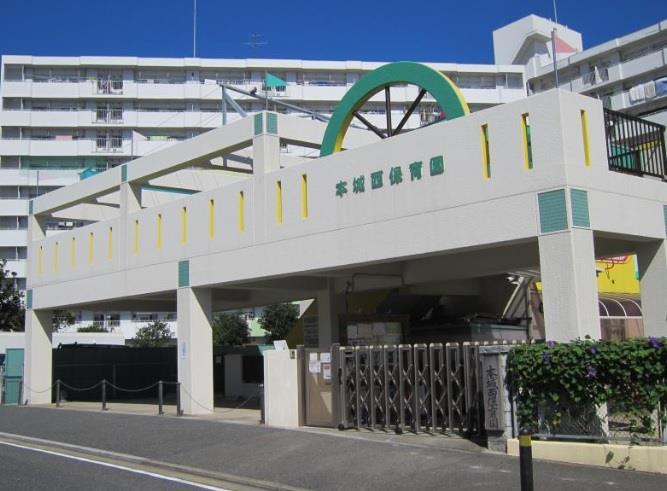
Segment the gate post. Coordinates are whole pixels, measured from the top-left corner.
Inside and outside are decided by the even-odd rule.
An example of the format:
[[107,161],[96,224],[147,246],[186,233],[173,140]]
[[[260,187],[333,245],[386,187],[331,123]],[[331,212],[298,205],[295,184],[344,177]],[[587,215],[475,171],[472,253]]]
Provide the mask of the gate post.
[[341,397],[342,383],[339,370],[340,368],[339,351],[340,343],[333,343],[330,348],[331,364],[331,384],[332,390],[331,394],[332,402],[332,418],[334,427],[338,427],[341,423]]
[[481,376],[484,408],[484,426],[487,436],[487,447],[491,450],[505,453],[507,449],[507,440],[514,436],[514,425],[510,393],[505,383],[506,375],[507,357],[512,345],[507,345],[479,346]]

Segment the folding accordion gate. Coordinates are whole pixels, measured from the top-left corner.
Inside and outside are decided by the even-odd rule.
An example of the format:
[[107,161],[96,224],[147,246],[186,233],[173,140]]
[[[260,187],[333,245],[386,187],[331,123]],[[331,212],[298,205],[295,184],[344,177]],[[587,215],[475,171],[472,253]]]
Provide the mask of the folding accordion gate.
[[362,428],[419,432],[456,432],[469,437],[481,434],[483,427],[483,414],[479,365],[479,345],[471,343],[430,344],[354,347],[333,346],[334,366],[338,373],[337,388],[333,393],[335,422],[339,429]]

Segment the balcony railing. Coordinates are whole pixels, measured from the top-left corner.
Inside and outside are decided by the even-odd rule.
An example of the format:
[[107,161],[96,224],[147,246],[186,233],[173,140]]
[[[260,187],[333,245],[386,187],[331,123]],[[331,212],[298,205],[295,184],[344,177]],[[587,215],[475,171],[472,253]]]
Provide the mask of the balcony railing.
[[108,80],[101,79],[103,80],[97,80],[97,94],[123,94],[123,80],[114,80],[106,79]]
[[96,122],[101,123],[123,123],[123,110],[119,108],[117,109],[96,109]]
[[604,108],[605,129],[606,135],[608,162],[611,170],[630,173],[642,176],[645,175],[652,176],[667,180],[667,155],[665,145],[665,126]]

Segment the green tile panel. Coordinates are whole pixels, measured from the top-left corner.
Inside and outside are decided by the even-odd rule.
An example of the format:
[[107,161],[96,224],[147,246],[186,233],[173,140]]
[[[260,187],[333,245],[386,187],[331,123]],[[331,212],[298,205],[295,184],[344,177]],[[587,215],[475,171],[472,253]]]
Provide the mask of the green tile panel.
[[124,163],[121,167],[121,182],[127,182],[127,165],[125,164]]
[[270,134],[274,134],[274,135],[278,133],[278,128],[277,114],[275,113],[267,113],[267,125],[266,132]]
[[262,133],[263,131],[263,113],[259,113],[254,115],[254,135],[258,135]]
[[33,301],[33,291],[32,289],[28,289],[26,292],[26,308],[28,309],[32,309]]
[[590,221],[587,191],[575,189],[571,189],[570,192],[572,212],[572,222],[574,226],[590,228]]
[[665,232],[667,235],[667,205],[664,205],[663,208],[664,217],[665,227]]
[[559,189],[538,194],[538,200],[540,224],[540,229],[542,233],[546,233],[564,230],[568,228],[567,212],[565,190]]
[[190,285],[189,276],[189,260],[185,260],[183,261],[179,261],[178,266],[178,287],[187,287]]

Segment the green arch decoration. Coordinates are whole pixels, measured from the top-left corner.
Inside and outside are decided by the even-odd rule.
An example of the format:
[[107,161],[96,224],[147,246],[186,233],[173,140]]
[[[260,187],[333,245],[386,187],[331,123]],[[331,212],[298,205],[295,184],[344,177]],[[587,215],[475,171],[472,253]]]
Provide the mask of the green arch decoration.
[[395,62],[383,66],[367,74],[351,87],[337,106],[327,126],[321,146],[320,156],[326,156],[341,150],[343,140],[355,112],[374,95],[388,86],[399,83],[406,83],[418,86],[430,93],[443,110],[448,120],[469,114],[469,108],[463,96],[457,86],[446,76],[440,72],[423,64],[412,62]]

